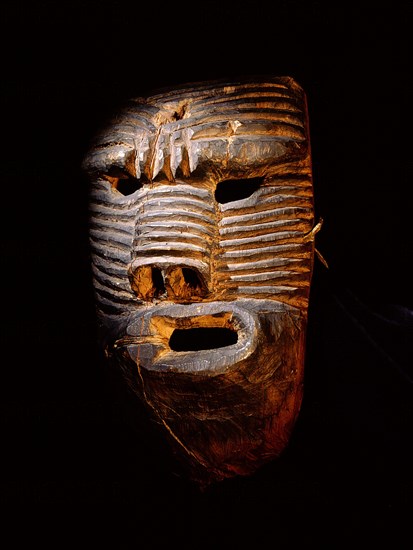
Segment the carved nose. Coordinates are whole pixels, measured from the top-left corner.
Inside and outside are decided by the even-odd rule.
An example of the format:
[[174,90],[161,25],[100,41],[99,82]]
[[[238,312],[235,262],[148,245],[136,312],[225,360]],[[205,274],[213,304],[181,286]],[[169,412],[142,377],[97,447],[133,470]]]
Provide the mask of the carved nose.
[[131,267],[129,274],[130,283],[132,289],[139,299],[150,302],[161,300],[166,300],[178,302],[190,302],[202,300],[208,293],[208,288],[204,277],[201,272],[196,266],[184,265],[173,265],[157,264],[153,263]]

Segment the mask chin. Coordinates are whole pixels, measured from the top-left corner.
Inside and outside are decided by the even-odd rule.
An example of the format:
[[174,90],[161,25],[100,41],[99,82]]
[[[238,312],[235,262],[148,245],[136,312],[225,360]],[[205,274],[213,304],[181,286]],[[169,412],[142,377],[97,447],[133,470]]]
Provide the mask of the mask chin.
[[[122,364],[133,392],[146,408],[147,412],[177,454],[186,472],[194,481],[202,483],[218,481],[227,477],[250,474],[263,464],[279,456],[287,444],[301,405],[304,365],[300,358],[305,338],[306,320],[299,310],[280,304],[276,306],[268,301],[209,304],[210,314],[188,317],[187,306],[173,306],[155,307],[153,312],[135,320],[128,328],[129,337],[118,341],[116,362]],[[172,328],[177,326],[202,325],[205,321],[217,328],[231,323],[238,335],[237,342],[214,349],[176,351],[166,348],[176,330],[192,330]],[[141,326],[141,334],[138,338],[133,333]],[[188,310],[197,311],[195,304]],[[163,330],[166,336],[158,337]]]

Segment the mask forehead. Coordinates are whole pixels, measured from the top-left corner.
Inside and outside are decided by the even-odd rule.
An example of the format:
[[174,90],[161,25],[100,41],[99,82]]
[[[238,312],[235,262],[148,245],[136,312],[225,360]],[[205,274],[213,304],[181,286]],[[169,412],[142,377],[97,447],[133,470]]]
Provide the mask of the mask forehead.
[[163,178],[173,181],[178,177],[208,176],[213,180],[227,176],[234,177],[238,172],[245,176],[250,172],[257,173],[264,172],[268,175],[277,173],[277,166],[299,160],[308,153],[305,97],[300,87],[290,79],[277,79],[261,83],[199,87],[198,89],[186,88],[179,91],[132,101],[108,126],[99,136],[94,153],[90,154],[87,163],[89,169],[103,172],[113,165],[127,166],[136,178],[144,177],[151,181]]

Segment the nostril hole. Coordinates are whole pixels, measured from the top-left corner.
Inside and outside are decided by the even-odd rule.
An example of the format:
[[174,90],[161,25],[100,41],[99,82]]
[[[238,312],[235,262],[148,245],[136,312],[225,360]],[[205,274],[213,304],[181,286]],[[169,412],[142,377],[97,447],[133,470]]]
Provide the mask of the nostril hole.
[[155,299],[157,299],[166,293],[166,290],[161,269],[157,267],[147,266],[144,265],[135,270],[130,272],[129,276],[132,289],[140,299],[149,301]]
[[178,266],[169,270],[166,279],[166,284],[168,295],[170,298],[176,301],[187,301],[198,300],[207,295],[208,291],[206,284],[203,279],[202,274],[195,269]]
[[155,295],[158,296],[165,293],[166,291],[163,278],[162,271],[158,268],[153,266],[152,271],[152,281],[155,291]]
[[202,284],[198,275],[195,271],[189,268],[182,268],[182,272],[185,283],[187,283],[191,288],[195,289],[202,286]]
[[221,348],[235,344],[238,340],[238,335],[236,331],[227,328],[215,327],[205,328],[179,329],[175,329],[170,337],[169,344],[170,348],[174,351],[195,351]]

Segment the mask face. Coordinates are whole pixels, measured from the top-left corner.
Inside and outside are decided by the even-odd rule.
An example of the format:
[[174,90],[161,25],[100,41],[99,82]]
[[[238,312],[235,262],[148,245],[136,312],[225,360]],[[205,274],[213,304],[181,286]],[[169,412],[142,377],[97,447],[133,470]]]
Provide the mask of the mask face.
[[146,98],[134,99],[99,133],[83,163],[92,180],[90,234],[96,304],[102,340],[109,361],[119,368],[136,398],[141,401],[184,465],[190,478],[202,484],[251,473],[280,454],[287,444],[300,408],[302,396],[307,311],[314,256],[313,230],[313,193],[306,102],[302,88],[288,76],[230,82],[215,81],[190,84]]

